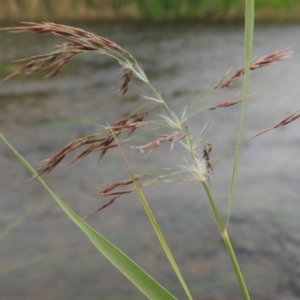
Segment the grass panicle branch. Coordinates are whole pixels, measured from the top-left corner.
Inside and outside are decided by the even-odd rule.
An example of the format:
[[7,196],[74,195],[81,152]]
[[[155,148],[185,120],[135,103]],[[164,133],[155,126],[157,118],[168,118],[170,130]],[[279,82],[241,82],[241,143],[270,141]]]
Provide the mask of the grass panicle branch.
[[[118,136],[122,133],[127,132],[127,137],[133,133],[134,131],[143,126],[152,123],[150,122],[143,122],[145,117],[148,112],[144,112],[141,116],[132,115],[116,122],[112,126],[103,128],[100,132],[90,135],[86,137],[75,140],[69,143],[51,157],[45,160],[39,171],[39,176],[50,173],[68,154],[79,148],[83,146],[89,146],[77,155],[69,164],[69,165],[80,159],[85,157],[94,152],[100,152],[99,161],[103,158],[108,149],[111,149],[117,147],[117,144],[113,144],[114,136]],[[106,136],[100,136],[103,131]],[[114,133],[113,136],[110,132],[111,129]],[[127,140],[120,142],[123,143]]]
[[135,146],[134,148],[141,150],[143,153],[143,151],[145,148],[149,148],[150,149],[148,153],[148,154],[155,150],[155,149],[163,143],[166,142],[171,142],[171,150],[173,149],[174,145],[174,143],[183,139],[188,135],[186,134],[181,134],[177,132],[176,132],[171,135],[163,134],[161,134],[159,138],[144,145],[140,146]]
[[126,55],[131,56],[131,54],[121,47],[115,43],[103,37],[97,35],[78,28],[49,22],[38,23],[30,22],[22,22],[23,26],[3,28],[2,30],[7,30],[11,32],[20,33],[52,33],[57,35],[68,41],[66,45],[70,50],[89,51],[101,50],[105,52],[113,52],[117,51]]
[[280,127],[285,126],[297,120],[300,116],[300,110],[297,110],[296,112],[284,119],[274,126],[270,128],[268,128],[258,133],[246,141],[247,142],[255,138],[272,130],[276,129]]
[[[237,96],[235,96],[233,97],[228,100],[222,102],[216,105],[209,107],[208,110],[214,110],[218,108],[223,108],[230,107],[234,105],[242,102],[243,100],[243,98],[238,98],[237,100]],[[248,98],[254,95],[250,95],[246,97]]]
[[23,72],[32,73],[50,68],[54,69],[44,77],[48,79],[52,78],[56,76],[71,58],[78,54],[85,52],[96,52],[110,56],[119,62],[124,68],[123,82],[120,91],[123,96],[127,92],[129,83],[133,74],[138,78],[144,81],[148,81],[142,69],[138,64],[134,57],[127,51],[115,43],[103,37],[78,28],[49,22],[38,23],[28,22],[22,22],[23,26],[2,28],[1,30],[4,30],[16,33],[51,33],[65,40],[66,42],[57,46],[55,50],[45,54],[33,56],[15,61],[16,62],[26,62],[26,64],[5,78],[4,81]]
[[299,112],[300,110],[297,110],[297,111],[288,117],[283,120],[279,123],[273,127],[274,129],[279,127],[287,125],[294,121],[300,117],[300,113]]
[[267,128],[257,133],[251,137],[243,141],[241,144],[237,145],[224,153],[224,154],[215,161],[212,164],[212,166],[216,165],[219,162],[225,158],[229,155],[235,152],[238,147],[240,147],[246,143],[247,143],[256,138],[273,130],[278,128],[289,124],[292,122],[297,120],[300,116],[299,110],[297,110],[297,111],[277,124],[276,125],[269,128]]
[[[107,184],[99,191],[93,195],[93,198],[101,198],[115,196],[103,205],[93,212],[86,217],[88,217],[98,212],[99,212],[113,203],[123,195],[128,194],[136,190],[134,187],[125,190],[121,190],[118,188],[122,188],[126,186],[133,185],[134,181],[138,184],[139,188],[148,187],[155,184],[178,183],[187,182],[192,180],[187,179],[183,179],[179,176],[182,175],[182,170],[179,168],[162,168],[164,169],[159,169],[149,172],[141,174],[134,175],[134,179],[130,178],[120,182],[116,182]],[[147,180],[140,183],[140,181],[147,178]],[[150,177],[155,177],[149,180],[148,178]],[[156,176],[160,173],[161,175]]]
[[[250,69],[251,71],[255,70],[275,64],[284,59],[291,57],[292,52],[288,52],[288,48],[284,48],[286,49],[279,50],[272,53],[255,61],[250,64]],[[235,83],[243,76],[245,75],[245,68],[241,68],[236,71],[232,74],[233,73],[225,74],[225,75],[214,87],[214,89],[225,88],[232,86]]]
[[[187,116],[190,117],[197,113],[205,111],[206,109],[195,110],[195,106],[200,102],[210,93],[215,89],[226,88],[231,86],[235,84],[241,77],[245,75],[245,68],[241,68],[232,72],[231,70],[226,73],[221,79],[208,88],[196,98],[186,111]],[[290,48],[284,48],[286,49],[279,50],[272,53],[258,60],[253,62],[249,70],[254,70],[274,64],[282,60],[290,57],[292,53],[287,50]]]

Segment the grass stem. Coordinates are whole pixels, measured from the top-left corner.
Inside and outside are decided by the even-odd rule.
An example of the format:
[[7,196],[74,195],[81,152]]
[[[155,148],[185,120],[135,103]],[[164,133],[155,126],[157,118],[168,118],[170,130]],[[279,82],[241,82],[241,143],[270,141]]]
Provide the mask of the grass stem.
[[237,277],[243,294],[245,300],[250,300],[250,298],[245,281],[244,280],[240,267],[233,248],[226,228],[223,223],[213,197],[209,187],[206,181],[203,181],[202,183],[204,187],[208,197],[215,216],[217,222],[221,232],[222,237],[228,253],[230,257]]
[[226,228],[225,228],[222,233],[222,237],[228,253],[229,253],[230,257],[236,273],[240,286],[242,290],[243,294],[245,300],[250,300],[250,296],[249,294],[240,268],[236,257],[229,237]]
[[243,93],[243,97],[239,130],[236,153],[234,163],[232,175],[231,185],[229,199],[227,219],[226,224],[226,228],[228,228],[231,209],[233,201],[235,185],[236,184],[237,170],[240,154],[240,146],[242,143],[244,128],[246,108],[246,104],[249,85],[250,77],[250,71],[252,50],[254,29],[254,4],[255,0],[246,0],[245,13],[245,71],[245,75]]

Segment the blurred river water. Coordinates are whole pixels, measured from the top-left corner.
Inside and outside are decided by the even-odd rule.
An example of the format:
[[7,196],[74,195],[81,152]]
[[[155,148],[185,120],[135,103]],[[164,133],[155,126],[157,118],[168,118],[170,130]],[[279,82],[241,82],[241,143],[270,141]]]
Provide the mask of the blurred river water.
[[[30,175],[4,144],[0,142],[0,230],[21,216],[25,218],[14,231],[0,241],[0,270],[42,255],[41,260],[10,272],[0,278],[0,299],[78,300],[103,299],[144,299],[143,295],[104,259],[35,180],[28,181]],[[253,299],[295,300],[300,298],[300,162],[299,158],[300,136],[300,122],[296,121],[290,125],[270,132],[244,145],[242,149],[235,195],[230,221],[229,232],[248,286]],[[128,93],[121,99],[118,95],[122,73],[115,61],[100,55],[89,54],[76,57],[52,81],[43,81],[40,75],[20,76],[0,83],[0,132],[38,169],[41,161],[49,157],[72,140],[91,133],[100,126],[119,120],[145,101],[139,96],[150,91],[135,78],[130,84]],[[138,59],[152,83],[176,113],[180,112],[206,89],[217,81],[231,68],[235,69],[243,65],[244,28],[238,25],[160,24],[75,24],[80,27],[111,39],[126,49]],[[169,184],[144,188],[146,197],[163,231],[194,297],[201,300],[242,299],[239,286],[202,186],[195,184]],[[253,55],[258,58],[291,45],[292,57],[275,65],[251,73],[250,93],[255,95],[248,100],[245,129],[245,139],[279,122],[299,109],[300,79],[300,25],[256,25]],[[87,219],[90,224],[137,262],[180,299],[186,298],[159,244],[137,196],[133,193],[119,199],[105,210]],[[67,158],[45,179],[52,189],[78,213],[84,217],[106,201],[90,198],[103,184],[128,179],[128,174],[119,152],[115,148],[98,164],[98,154],[93,154],[69,166],[72,157]],[[210,160],[215,160],[235,145],[239,128],[240,104],[196,115],[189,122],[195,136],[207,125],[212,127],[205,138],[214,144]],[[2,32],[0,38],[0,74],[3,79],[12,68],[8,61],[46,52],[60,40],[49,35],[11,34]],[[172,151],[165,145],[149,154],[127,147],[125,152],[133,171],[139,173],[167,166],[184,165],[185,150],[177,143]],[[212,191],[224,219],[226,218],[233,160],[232,155],[216,165],[210,178]],[[242,94],[242,80],[230,88],[213,91],[201,104],[203,108]],[[156,138],[151,132],[134,141],[134,145],[142,145]]]

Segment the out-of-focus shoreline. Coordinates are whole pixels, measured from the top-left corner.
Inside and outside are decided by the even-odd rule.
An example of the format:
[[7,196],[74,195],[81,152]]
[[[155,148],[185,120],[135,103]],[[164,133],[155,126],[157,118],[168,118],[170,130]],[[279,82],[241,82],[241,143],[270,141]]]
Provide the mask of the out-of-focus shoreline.
[[[24,21],[38,21],[71,22],[128,21],[192,21],[216,23],[224,22],[228,23],[241,22],[244,20],[244,2],[233,0],[228,1],[227,4],[212,0],[208,4],[201,0],[195,0],[190,2],[190,4],[183,4],[174,0],[168,0],[177,4],[166,6],[154,0],[151,3],[147,0],[140,1],[136,0],[116,1],[109,0],[105,1],[68,0],[56,2],[56,0],[43,2],[31,0],[22,1],[10,0],[0,0],[0,22],[5,23]],[[292,4],[292,0],[289,0],[275,6],[271,4],[263,4],[257,1],[255,17],[257,22],[300,22],[300,1]]]

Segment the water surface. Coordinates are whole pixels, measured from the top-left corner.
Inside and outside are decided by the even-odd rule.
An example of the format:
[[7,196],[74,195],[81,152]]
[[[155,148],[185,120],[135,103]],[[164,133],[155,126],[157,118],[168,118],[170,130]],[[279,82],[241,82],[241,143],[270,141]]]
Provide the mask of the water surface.
[[[28,182],[30,175],[2,143],[0,161],[0,229],[24,214],[25,218],[18,228],[0,242],[0,267],[4,268],[43,254],[44,260],[16,270],[0,278],[1,299],[143,299],[142,295],[113,267],[97,251],[86,238],[65,216],[44,190],[33,180]],[[299,120],[289,126],[280,128],[245,145],[242,151],[229,232],[253,299],[300,299],[299,172]],[[42,160],[50,156],[70,141],[93,132],[101,124],[112,123],[122,118],[144,101],[139,95],[148,91],[144,85],[136,80],[131,83],[129,91],[122,100],[116,92],[121,83],[119,66],[108,58],[98,55],[82,55],[72,61],[57,78],[47,82],[42,81],[39,76],[20,76],[0,84],[0,130],[18,150],[38,169]],[[243,28],[237,25],[219,26],[207,26],[192,24],[129,24],[104,24],[89,26],[80,24],[83,28],[104,36],[118,43],[138,58],[152,83],[163,96],[175,112],[179,113],[203,91],[218,80],[231,68],[237,68],[243,64]],[[242,299],[240,290],[203,189],[197,183],[148,187],[144,192],[196,299]],[[269,25],[256,27],[253,56],[259,57],[292,45],[293,57],[276,65],[251,73],[250,93],[256,94],[248,101],[245,130],[245,138],[276,124],[299,109],[299,60],[300,54],[299,25]],[[88,222],[118,246],[179,298],[184,300],[184,295],[157,241],[137,196],[133,194],[117,201],[101,213],[90,218]],[[52,189],[76,211],[83,216],[100,206],[104,200],[90,200],[91,196],[102,184],[126,179],[128,174],[117,149],[108,154],[98,165],[96,153],[67,168],[70,157],[45,178]],[[213,143],[212,161],[235,145],[238,131],[240,105],[197,115],[189,123],[196,137],[206,124],[213,126],[205,138]],[[49,50],[58,40],[49,36],[20,35],[1,33],[0,54],[1,73],[4,77],[8,70],[8,61]],[[168,144],[149,155],[129,148],[124,150],[132,168],[137,173],[162,167],[182,165],[187,154],[177,143],[171,152]],[[225,219],[227,208],[233,157],[228,158],[216,165],[210,179],[212,191]],[[242,81],[229,89],[216,91],[206,97],[202,106],[215,104],[242,92]],[[157,137],[150,133],[135,141],[134,145],[144,144]]]

